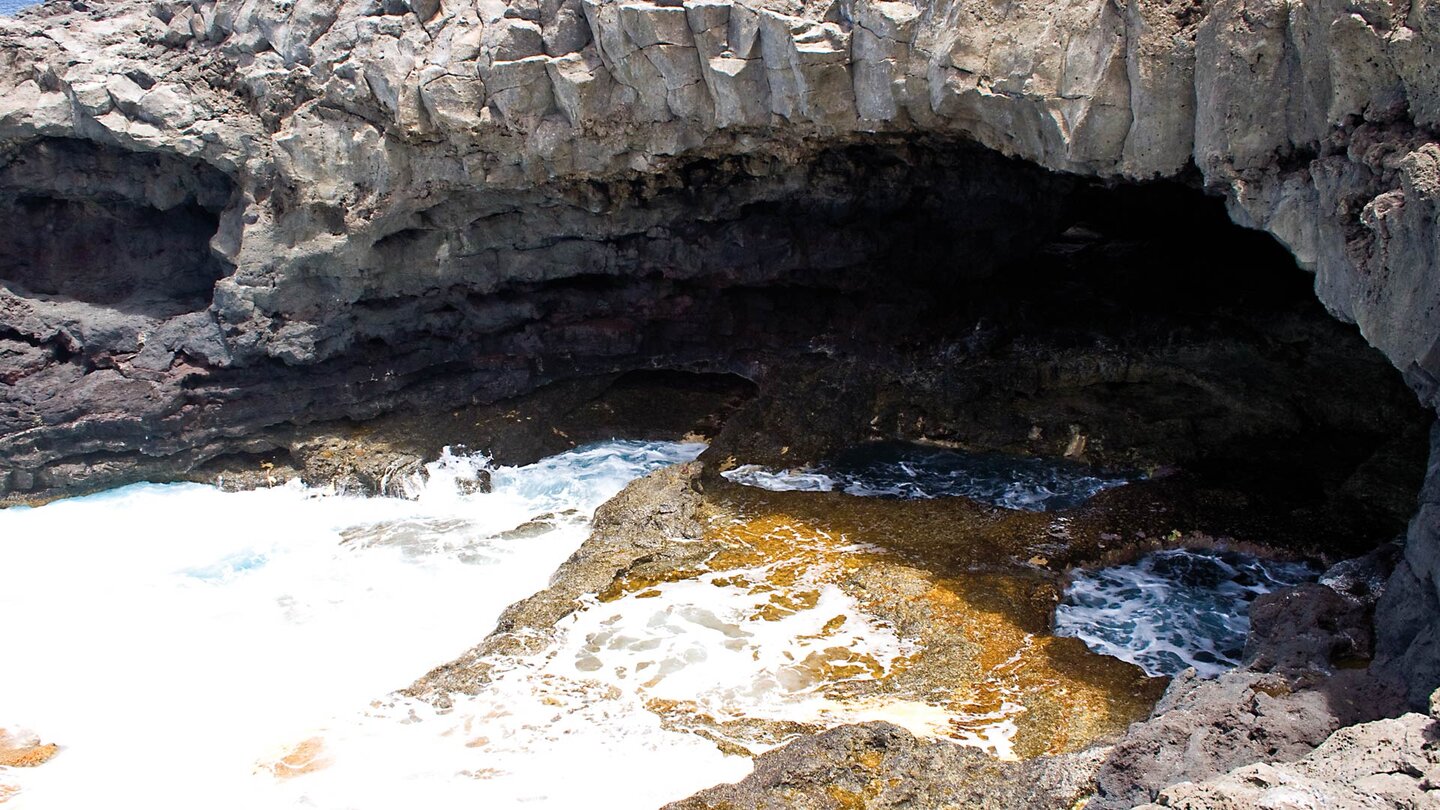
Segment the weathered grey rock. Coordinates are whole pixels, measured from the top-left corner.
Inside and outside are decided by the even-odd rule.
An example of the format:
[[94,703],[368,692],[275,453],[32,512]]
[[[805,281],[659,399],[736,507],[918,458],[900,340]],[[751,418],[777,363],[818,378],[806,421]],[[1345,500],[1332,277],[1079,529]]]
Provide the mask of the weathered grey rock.
[[[766,0],[657,5],[643,2],[268,2],[125,0],[91,6],[52,3],[0,23],[0,204],[16,223],[0,241],[0,464],[5,488],[60,490],[80,479],[118,482],[159,456],[202,460],[277,422],[369,418],[414,402],[493,401],[575,372],[612,370],[661,342],[642,362],[675,366],[704,361],[746,370],[743,350],[719,359],[699,349],[707,339],[744,333],[743,310],[708,310],[703,331],[688,311],[708,277],[739,289],[866,265],[893,245],[831,221],[814,233],[796,225],[837,206],[820,173],[793,168],[869,139],[969,141],[1048,169],[1119,180],[1179,175],[1192,162],[1238,223],[1273,234],[1313,273],[1319,299],[1379,348],[1429,406],[1440,398],[1440,3],[1278,0],[991,2],[970,0],[820,4]],[[1406,681],[1414,706],[1440,682],[1440,475],[1433,472],[1398,570],[1379,607],[1378,667]],[[990,203],[974,186],[958,196],[946,226],[998,232],[1009,247],[1034,234],[982,218],[1050,218],[1037,186]],[[812,191],[815,204],[774,226],[744,216]],[[1018,185],[1014,175],[982,191]]]
[[[0,141],[17,149],[39,137],[69,137],[132,153],[166,153],[225,172],[237,187],[210,244],[236,270],[218,283],[215,308],[240,354],[302,362],[323,357],[359,336],[333,333],[360,291],[341,290],[317,308],[313,289],[375,275],[381,246],[419,221],[444,230],[489,211],[472,189],[524,189],[547,177],[582,185],[597,176],[651,171],[671,156],[762,152],[790,158],[876,130],[966,137],[1049,168],[1105,176],[1144,178],[1178,173],[1192,157],[1211,187],[1228,195],[1236,220],[1271,231],[1317,274],[1317,290],[1329,308],[1360,327],[1433,403],[1439,366],[1435,276],[1438,148],[1426,133],[1440,114],[1434,79],[1437,14],[1431,3],[1380,5],[1362,15],[1339,3],[1223,2],[1210,7],[1142,2],[1018,3],[1001,8],[970,0],[917,4],[869,0],[843,5],[833,20],[806,6],[758,2],[659,5],[625,2],[490,4],[474,9],[435,3],[120,3],[81,12],[56,6],[0,23],[5,51]],[[450,243],[437,271],[470,281],[481,274],[485,256]]]
[[1373,609],[1382,596],[1403,554],[1403,547],[1396,542],[1382,546],[1363,556],[1340,561],[1325,570],[1317,583],[1327,587],[1367,609]]
[[1335,808],[1339,810],[1365,810],[1383,808],[1432,808],[1440,806],[1440,745],[1436,745],[1440,727],[1432,715],[1407,714],[1400,717],[1347,727],[1336,732],[1313,752],[1293,763],[1263,763],[1236,769],[1220,777],[1197,783],[1187,782],[1163,790],[1155,804],[1142,805],[1143,810],[1156,810],[1161,807],[1191,810],[1227,810],[1245,808]]
[[1250,668],[1261,671],[1279,670],[1330,672],[1337,662],[1369,661],[1373,654],[1373,630],[1371,617],[1363,604],[1340,594],[1326,585],[1307,584],[1262,595],[1250,607],[1251,631],[1247,640],[1245,659]]
[[1407,686],[1411,708],[1423,708],[1430,692],[1440,681],[1440,520],[1440,427],[1432,431],[1429,469],[1421,492],[1419,510],[1411,522],[1404,547],[1404,556],[1376,607],[1376,669]]
[[[1429,735],[1410,720],[1376,720],[1400,714],[1407,702],[1404,694],[1367,670],[1333,668],[1336,657],[1364,656],[1369,632],[1364,603],[1321,585],[1306,585],[1269,594],[1252,605],[1252,629],[1246,645],[1247,667],[1207,681],[1188,670],[1175,678],[1147,722],[1135,724],[1111,748],[1095,777],[1096,797],[1087,807],[1126,808],[1151,802],[1178,807],[1278,807],[1379,806],[1393,791],[1387,788],[1371,795],[1364,779],[1372,762],[1360,756],[1333,770],[1321,764],[1313,772],[1310,765],[1383,739],[1395,723]],[[1350,784],[1341,791],[1304,787],[1289,774],[1316,773],[1322,779]],[[1397,739],[1392,741],[1391,753],[1418,763],[1434,754]],[[1303,803],[1304,796],[1369,796],[1370,805]]]
[[1199,781],[1257,762],[1286,762],[1303,758],[1341,727],[1383,716],[1394,708],[1397,699],[1362,671],[1348,670],[1324,680],[1308,682],[1280,675],[1237,670],[1211,680],[1200,680],[1190,669],[1175,678],[1150,720],[1133,726],[1110,750],[1096,776],[1097,796],[1088,806],[1101,809],[1126,808],[1154,801],[1164,788],[1182,781]]
[[[483,181],[525,185],[538,175],[577,177],[649,166],[660,156],[709,150],[773,149],[812,134],[835,140],[873,129],[961,134],[1052,169],[1137,178],[1174,174],[1192,157],[1212,187],[1228,193],[1238,220],[1272,231],[1317,273],[1319,294],[1336,313],[1360,322],[1367,335],[1433,396],[1435,325],[1427,261],[1434,260],[1437,149],[1425,133],[1440,113],[1433,77],[1437,16],[1430,4],[1381,6],[1361,14],[1339,3],[1225,2],[1206,9],[1191,4],[1023,3],[1000,10],[967,0],[923,4],[869,0],[847,5],[837,21],[781,4],[544,3],[522,11],[496,3],[478,12],[432,2],[376,7],[363,2],[268,5],[208,0],[200,3],[121,4],[90,12],[49,11],[5,23],[8,62],[0,138],[17,144],[40,135],[71,137],[193,157],[228,170],[245,190],[229,214],[242,223],[238,266],[267,266],[278,280],[306,256],[326,255],[336,267],[364,264],[364,250],[325,243],[334,222],[316,218],[314,208],[337,204],[347,233],[383,235],[433,203],[436,184],[470,168],[443,158],[446,152],[491,155]],[[565,102],[565,126],[550,124],[558,80],[575,72],[551,63],[576,53],[597,85],[617,88],[603,103]],[[262,210],[268,190],[284,185],[300,195],[278,220]],[[772,127],[770,145],[731,145],[730,127]],[[321,128],[344,138],[289,137]],[[279,263],[269,234],[283,235]]]

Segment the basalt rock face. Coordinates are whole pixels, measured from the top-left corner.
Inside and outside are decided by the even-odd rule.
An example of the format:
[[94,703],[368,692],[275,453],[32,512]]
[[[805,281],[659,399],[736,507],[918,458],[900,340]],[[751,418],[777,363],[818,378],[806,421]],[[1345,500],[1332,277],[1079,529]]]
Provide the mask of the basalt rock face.
[[[262,432],[277,425],[368,419],[397,409],[495,401],[561,378],[658,366],[758,374],[769,354],[833,351],[811,340],[825,326],[862,314],[879,278],[903,283],[916,266],[935,276],[981,279],[1058,236],[1071,195],[1083,184],[1181,176],[1225,198],[1233,221],[1272,233],[1314,277],[1319,300],[1384,353],[1428,405],[1440,404],[1440,81],[1440,3],[1258,0],[1021,3],[753,0],[659,4],[586,0],[431,0],[112,2],[53,2],[0,25],[0,211],[11,225],[0,242],[0,493],[41,494],[186,471],[224,456],[274,449]],[[1415,519],[1403,566],[1381,607],[1377,656],[1400,672],[1433,674],[1440,617],[1440,532],[1428,507]]]
[[[364,339],[345,326],[356,306],[470,284],[483,294],[509,281],[634,270],[626,249],[580,250],[598,235],[593,216],[635,220],[611,233],[644,234],[675,222],[643,192],[597,179],[665,183],[674,165],[699,156],[742,156],[750,172],[875,134],[927,133],[964,138],[1051,169],[1112,178],[1173,177],[1193,162],[1210,188],[1226,194],[1236,221],[1270,231],[1314,272],[1322,301],[1363,330],[1433,403],[1440,360],[1431,356],[1440,327],[1433,273],[1437,241],[1440,8],[1430,2],[1319,2],[1114,3],[850,2],[456,2],[393,0],[264,3],[202,2],[54,4],[4,28],[0,138],[14,156],[49,138],[79,138],[125,152],[167,153],[180,163],[217,168],[237,184],[209,244],[235,271],[218,284],[215,309],[232,355],[311,364]],[[723,172],[691,183],[718,187],[731,176]],[[954,222],[969,221],[975,211],[955,209]]]
[[[354,253],[359,267],[332,252],[295,259],[238,259],[238,268],[214,285],[213,304],[189,295],[156,298],[148,276],[166,273],[165,258],[181,254],[207,209],[185,201],[164,209],[149,231],[109,210],[64,221],[95,236],[85,249],[128,262],[127,244],[158,257],[130,263],[139,293],[89,294],[87,274],[49,270],[72,290],[19,263],[1,294],[9,387],[0,421],[10,490],[34,492],[143,474],[170,475],[229,453],[266,451],[265,430],[278,424],[365,420],[405,407],[444,408],[517,396],[550,381],[636,369],[667,368],[754,373],[757,356],[812,351],[810,339],[836,323],[878,321],[852,293],[919,267],[947,267],[962,276],[977,276],[1028,250],[1055,221],[1071,182],[983,151],[891,143],[837,148],[795,165],[773,157],[706,157],[660,174],[496,190],[455,177],[446,201],[409,227],[370,241],[355,235],[326,237],[338,251]],[[15,166],[85,150],[76,139],[44,139],[16,148]],[[68,189],[15,191],[18,207],[82,208]],[[48,236],[55,254],[78,241],[59,232]],[[227,263],[209,256],[185,284]],[[960,223],[948,220],[956,210],[972,212]],[[236,286],[250,267],[254,283]]]
[[1143,805],[1142,810],[1158,810],[1163,807],[1202,810],[1275,806],[1319,806],[1345,808],[1398,807],[1433,807],[1440,789],[1440,747],[1435,743],[1440,730],[1433,707],[1429,716],[1417,713],[1343,728],[1305,757],[1293,763],[1253,764],[1212,779],[1177,784],[1161,793],[1156,804]]

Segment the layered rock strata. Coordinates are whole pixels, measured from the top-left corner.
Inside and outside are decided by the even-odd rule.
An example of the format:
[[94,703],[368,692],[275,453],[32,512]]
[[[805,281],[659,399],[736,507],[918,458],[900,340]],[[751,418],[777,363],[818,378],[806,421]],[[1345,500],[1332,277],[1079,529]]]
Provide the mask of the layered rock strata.
[[[1233,221],[1273,234],[1314,277],[1319,300],[1385,355],[1427,406],[1440,405],[1440,80],[1440,3],[1267,0],[1030,3],[753,0],[667,4],[573,0],[434,0],[110,2],[52,2],[0,25],[0,211],[13,226],[0,241],[0,490],[38,495],[186,471],[223,457],[285,448],[265,430],[330,421],[361,422],[397,409],[496,401],[556,379],[650,366],[758,373],[768,352],[834,352],[811,338],[845,306],[815,312],[774,290],[855,294],[854,275],[923,266],[944,277],[985,277],[1065,229],[1065,195],[1086,177],[1113,184],[1180,176],[1224,198]],[[1420,706],[1440,674],[1440,525],[1434,464],[1400,566],[1380,606],[1376,658]]]
[[[883,158],[915,165],[916,175],[881,174],[885,189],[863,188],[863,173],[793,168],[827,149],[835,162],[864,162],[836,146],[916,134],[969,140],[1049,169],[1118,180],[1179,175],[1193,163],[1207,187],[1227,195],[1233,218],[1276,235],[1315,276],[1322,301],[1361,329],[1432,403],[1435,233],[1435,9],[1427,3],[1352,9],[1328,3],[1037,4],[994,9],[976,3],[695,4],[374,2],[49,4],[3,25],[2,191],[13,222],[65,221],[62,232],[27,226],[10,239],[6,307],[7,457],[20,490],[62,454],[102,466],[137,445],[148,456],[188,453],[273,421],[276,398],[299,420],[372,415],[418,397],[407,390],[429,384],[433,398],[512,395],[558,374],[569,357],[611,367],[644,347],[635,321],[688,320],[685,284],[722,274],[731,285],[867,264],[897,244],[885,234],[849,232],[876,212],[862,204],[898,184],[952,190],[927,226],[966,229],[950,242],[976,273],[1044,230],[1050,188],[1020,192],[1026,178],[980,159],[939,168],[906,151]],[[803,197],[787,226],[762,209]],[[551,360],[547,373],[504,359],[515,354]],[[554,309],[569,313],[562,329],[537,328]],[[43,393],[63,388],[85,393],[58,404]],[[660,310],[627,319],[614,313],[646,306]],[[848,206],[851,216],[827,223],[825,212]],[[681,362],[675,352],[657,352],[651,362]]]

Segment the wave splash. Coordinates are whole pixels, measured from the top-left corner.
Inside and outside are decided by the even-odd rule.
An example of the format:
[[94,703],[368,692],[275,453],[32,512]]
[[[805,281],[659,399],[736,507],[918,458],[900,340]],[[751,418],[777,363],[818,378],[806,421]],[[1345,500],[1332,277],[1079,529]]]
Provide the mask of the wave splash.
[[1170,676],[1193,666],[1201,676],[1212,677],[1239,665],[1249,627],[1249,605],[1260,595],[1316,579],[1320,572],[1305,563],[1268,560],[1232,551],[1179,549],[1152,553],[1131,564],[1075,573],[1055,614],[1054,634],[1079,638],[1092,649],[1138,665],[1152,676]]
[[[447,452],[410,485],[415,499],[357,497],[293,484],[232,494],[207,486],[142,484],[38,507],[0,510],[0,614],[14,618],[0,639],[0,725],[34,729],[64,747],[45,767],[0,773],[16,808],[98,807],[118,803],[158,807],[394,807],[354,791],[318,805],[304,783],[332,758],[334,748],[313,733],[466,650],[486,634],[504,607],[545,587],[551,574],[586,538],[593,510],[630,481],[656,468],[694,459],[703,444],[617,441],[585,447],[523,467],[495,467],[484,457]],[[384,761],[370,761],[367,787],[411,794],[404,805],[427,806],[422,785]],[[458,778],[453,771],[433,785],[441,793]],[[488,472],[492,492],[469,485]]]

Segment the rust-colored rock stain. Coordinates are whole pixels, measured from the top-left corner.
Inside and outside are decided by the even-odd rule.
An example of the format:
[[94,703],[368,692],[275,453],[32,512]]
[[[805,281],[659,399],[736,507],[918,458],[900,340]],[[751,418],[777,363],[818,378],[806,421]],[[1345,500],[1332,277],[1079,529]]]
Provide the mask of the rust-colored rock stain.
[[270,773],[278,779],[289,779],[323,769],[331,764],[323,738],[312,737],[299,742],[278,759],[261,763],[259,769]]
[[[709,499],[709,529],[704,539],[717,549],[704,565],[654,575],[621,577],[601,598],[658,597],[663,583],[709,575],[716,587],[739,587],[766,600],[746,621],[774,621],[817,605],[822,585],[835,585],[857,600],[862,610],[914,644],[914,652],[886,664],[843,646],[821,648],[789,669],[793,688],[817,688],[828,698],[877,706],[893,700],[927,704],[950,716],[947,736],[1019,758],[1078,750],[1147,716],[1165,681],[1148,677],[1137,667],[1088,651],[1080,641],[1049,635],[1051,614],[1060,594],[1060,572],[1035,561],[1056,556],[1053,516],[988,509],[962,499],[926,502],[867,499],[824,493],[774,493],[721,486]],[[733,743],[748,740],[775,743],[774,735],[748,735],[732,721],[718,722],[688,705],[654,701],[651,707],[672,725]],[[840,631],[848,617],[834,616],[819,636]]]

